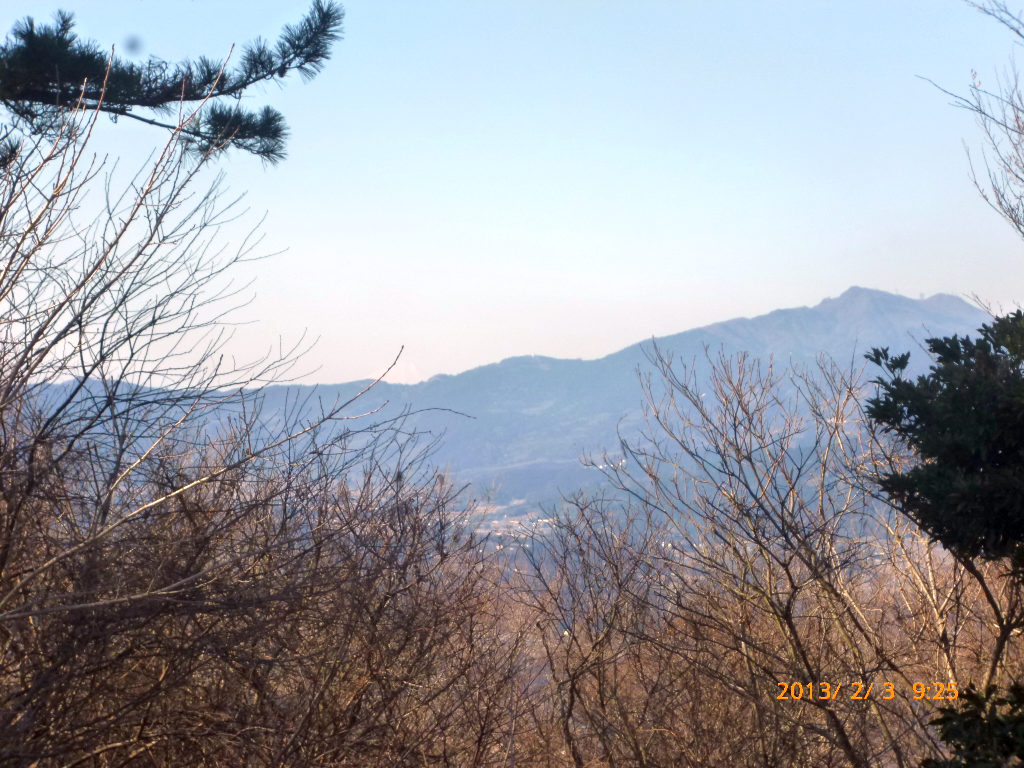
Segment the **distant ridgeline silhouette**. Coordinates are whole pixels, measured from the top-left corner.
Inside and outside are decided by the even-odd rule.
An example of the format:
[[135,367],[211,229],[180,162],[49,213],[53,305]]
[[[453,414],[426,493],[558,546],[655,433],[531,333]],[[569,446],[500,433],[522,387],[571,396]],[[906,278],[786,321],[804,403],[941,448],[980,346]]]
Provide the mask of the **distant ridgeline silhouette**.
[[[389,401],[378,417],[394,416],[404,409],[450,409],[474,417],[469,419],[443,410],[415,415],[408,424],[444,438],[432,460],[449,465],[459,481],[473,483],[473,494],[479,498],[491,490],[498,505],[525,499],[513,509],[520,513],[535,505],[557,502],[559,493],[598,486],[601,472],[580,466],[579,452],[618,451],[617,431],[628,438],[640,429],[642,395],[636,370],[651,368],[644,351],[652,346],[649,340],[596,360],[570,360],[533,356],[511,358],[454,375],[440,375],[416,385],[377,384],[353,409],[363,412]],[[739,318],[652,340],[663,350],[673,352],[677,365],[696,361],[698,375],[708,347],[711,354],[744,352],[767,361],[773,355],[777,365],[813,362],[820,351],[829,354],[839,365],[861,367],[866,364],[861,355],[872,347],[889,347],[893,352],[912,351],[912,375],[926,371],[929,358],[917,345],[930,336],[973,334],[990,316],[957,296],[941,294],[917,300],[881,291],[854,287],[815,306],[779,310],[754,318]],[[365,381],[313,387],[270,387],[266,392],[264,415],[309,396],[331,402],[338,396],[349,397],[367,385]]]

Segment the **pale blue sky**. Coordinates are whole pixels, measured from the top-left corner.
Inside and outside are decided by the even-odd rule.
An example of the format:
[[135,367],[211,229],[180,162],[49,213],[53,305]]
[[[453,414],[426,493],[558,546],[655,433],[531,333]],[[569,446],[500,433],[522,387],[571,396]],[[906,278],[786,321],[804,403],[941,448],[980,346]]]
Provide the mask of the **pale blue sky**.
[[[406,358],[425,376],[456,372],[518,354],[595,358],[642,339],[733,317],[819,302],[854,284],[917,295],[973,293],[1008,305],[1023,295],[1024,245],[971,188],[962,141],[980,149],[973,119],[917,75],[962,93],[974,68],[989,85],[1015,48],[1009,34],[958,0],[714,2],[512,0],[407,2],[355,0],[346,3],[345,37],[324,73],[307,85],[294,78],[271,98],[290,123],[289,159],[274,169],[237,154],[223,165],[233,191],[246,191],[253,222],[266,211],[264,249],[288,253],[246,269],[258,279],[234,346],[242,357],[307,331],[321,339],[310,361],[320,369],[306,380],[329,382],[361,378],[388,362],[404,343]],[[26,12],[47,19],[57,7],[76,11],[81,35],[119,46],[138,33],[148,56],[224,55],[231,44],[276,33],[307,10],[304,2],[141,0],[5,3],[0,19],[5,29]],[[162,138],[156,131],[121,125],[106,131],[99,145],[134,162]]]

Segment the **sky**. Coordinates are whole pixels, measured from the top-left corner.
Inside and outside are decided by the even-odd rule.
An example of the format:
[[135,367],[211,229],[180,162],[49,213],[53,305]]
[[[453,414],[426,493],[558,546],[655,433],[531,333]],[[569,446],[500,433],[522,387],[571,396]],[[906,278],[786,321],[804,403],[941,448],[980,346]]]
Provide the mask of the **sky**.
[[[221,235],[230,240],[257,226],[267,259],[240,267],[237,278],[252,299],[238,311],[232,348],[244,359],[304,336],[317,342],[304,360],[305,382],[333,383],[364,378],[386,367],[404,346],[399,382],[451,373],[523,354],[595,359],[644,339],[780,308],[815,304],[856,285],[918,297],[941,293],[976,296],[1008,309],[1023,295],[1024,243],[971,186],[966,147],[977,161],[983,148],[974,118],[932,84],[964,94],[976,69],[983,86],[993,86],[1015,51],[1012,35],[959,0],[700,1],[608,0],[352,0],[346,3],[345,31],[323,73],[307,84],[295,77],[252,97],[282,110],[291,130],[287,160],[275,167],[236,153],[218,163],[233,194],[243,194],[248,214]],[[76,12],[78,34],[124,53],[132,37],[141,44],[136,57],[218,57],[258,36],[274,39],[284,24],[302,18],[307,3],[260,0],[77,0],[17,0],[0,9],[4,29],[26,14],[43,21],[59,8]],[[121,123],[103,126],[95,146],[127,168],[140,163],[164,138],[157,129]]]

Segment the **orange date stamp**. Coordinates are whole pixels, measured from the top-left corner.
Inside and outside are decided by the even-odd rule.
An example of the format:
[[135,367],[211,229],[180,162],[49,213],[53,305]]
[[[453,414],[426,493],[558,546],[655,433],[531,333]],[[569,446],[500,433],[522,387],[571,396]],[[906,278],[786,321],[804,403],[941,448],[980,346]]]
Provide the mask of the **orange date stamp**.
[[[872,681],[866,684],[858,682],[849,683],[844,687],[843,683],[831,684],[826,682],[812,683],[777,683],[782,690],[776,698],[782,701],[806,700],[829,701],[837,699],[841,694],[852,701],[865,701],[875,698],[883,700],[893,700],[896,696],[896,684],[885,681]],[[951,701],[958,698],[957,684],[937,682],[929,685],[921,682],[916,682],[911,686],[914,700]],[[876,683],[880,688],[875,688]]]

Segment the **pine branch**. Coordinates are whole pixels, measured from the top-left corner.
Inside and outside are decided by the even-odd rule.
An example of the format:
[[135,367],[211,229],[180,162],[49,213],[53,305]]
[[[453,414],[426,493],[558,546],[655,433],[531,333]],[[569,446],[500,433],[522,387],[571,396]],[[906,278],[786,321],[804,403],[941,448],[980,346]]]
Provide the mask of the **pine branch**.
[[[282,114],[268,105],[255,112],[245,109],[238,102],[246,90],[258,84],[284,78],[294,71],[306,82],[320,72],[330,57],[332,44],[341,39],[343,8],[332,0],[315,0],[312,8],[299,24],[286,26],[273,47],[261,37],[243,47],[238,66],[228,70],[223,61],[202,57],[172,65],[155,57],[142,65],[106,55],[95,41],[82,41],[74,32],[74,17],[70,13],[58,12],[52,25],[37,25],[31,16],[16,24],[0,50],[0,101],[12,114],[19,126],[31,133],[46,135],[56,131],[65,113],[76,105],[84,109],[98,109],[116,117],[127,117],[167,129],[178,127],[133,113],[136,108],[162,114],[181,104],[211,100],[198,123],[184,132],[197,150],[206,154],[231,147],[249,152],[272,164],[283,159],[287,128]],[[235,102],[231,107],[212,100],[230,98]]]

